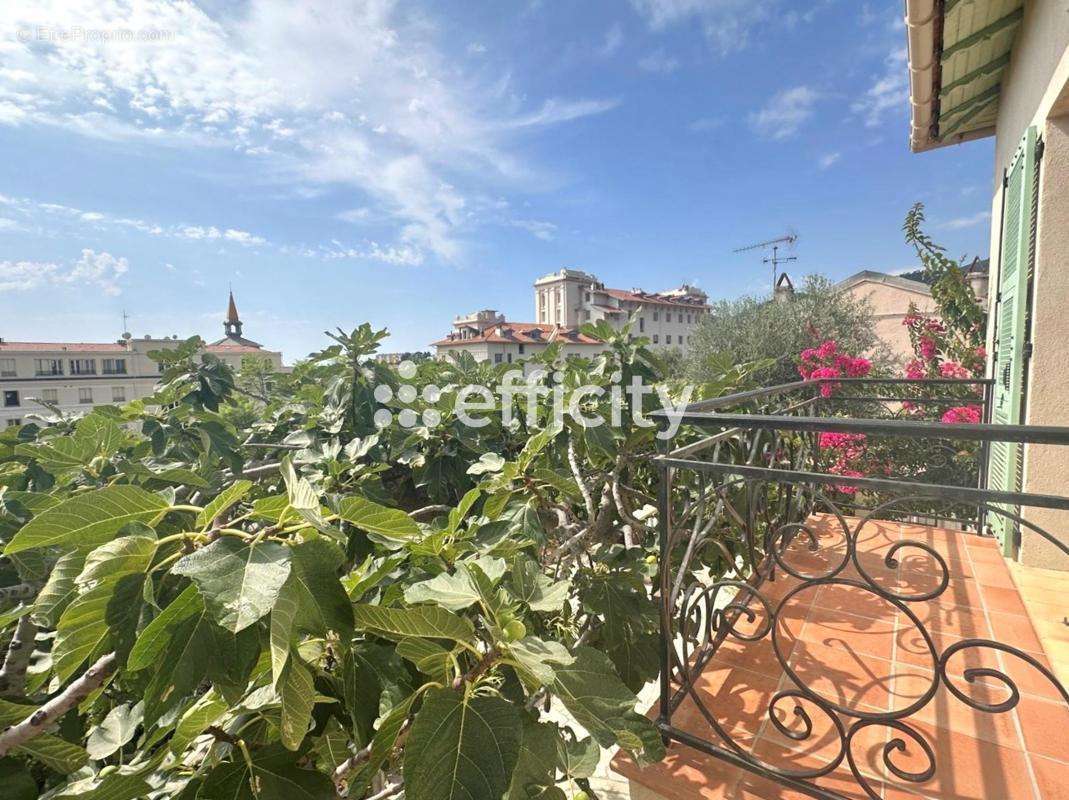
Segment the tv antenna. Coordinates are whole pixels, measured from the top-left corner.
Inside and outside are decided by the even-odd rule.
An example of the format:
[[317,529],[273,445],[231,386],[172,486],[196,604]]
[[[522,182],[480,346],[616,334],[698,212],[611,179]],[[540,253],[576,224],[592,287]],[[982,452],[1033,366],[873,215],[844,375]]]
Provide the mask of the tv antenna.
[[772,290],[774,295],[778,276],[778,267],[780,263],[790,262],[799,260],[794,256],[779,257],[778,252],[781,245],[793,246],[798,238],[797,234],[789,233],[781,237],[748,245],[733,250],[734,254],[757,249],[766,249],[771,247],[771,256],[763,257],[763,263],[772,265]]

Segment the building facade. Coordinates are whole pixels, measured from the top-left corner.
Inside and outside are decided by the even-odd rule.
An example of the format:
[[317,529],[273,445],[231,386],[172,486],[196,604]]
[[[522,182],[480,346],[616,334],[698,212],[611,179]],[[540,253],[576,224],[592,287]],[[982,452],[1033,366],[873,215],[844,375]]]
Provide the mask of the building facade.
[[[994,381],[991,421],[996,424],[1065,425],[1069,417],[1069,371],[1065,366],[1069,328],[1069,181],[1069,18],[1064,0],[1010,0],[1000,3],[936,3],[931,0],[906,0],[912,118],[911,147],[918,152],[994,135],[994,160],[991,189],[991,288],[988,294],[988,374]],[[1069,468],[1069,448],[1040,444],[994,443],[988,467],[990,489],[1063,495]],[[1069,568],[1069,563],[1051,543],[1000,516],[992,523],[1006,553],[1034,566]],[[1029,507],[1022,513],[1025,519],[1051,532],[1069,537],[1069,512]]]
[[565,355],[575,354],[590,355],[604,349],[602,341],[579,332],[580,325],[604,321],[619,331],[632,314],[636,315],[632,335],[648,337],[652,349],[688,351],[694,331],[709,310],[706,293],[689,286],[660,293],[606,288],[594,275],[576,270],[564,269],[540,278],[534,282],[535,322],[511,322],[492,308],[455,318],[452,332],[443,339],[433,343],[439,359],[462,350],[471,353],[476,359],[504,363],[520,361],[542,350],[550,343],[559,343]]
[[593,275],[579,270],[564,269],[539,278],[534,285],[536,322],[540,324],[555,324],[569,329],[589,322],[606,321],[615,329],[620,329],[634,312],[638,314],[633,333],[648,337],[653,349],[676,349],[686,353],[691,343],[693,333],[709,310],[707,293],[687,285],[666,292],[650,293],[637,288],[629,290],[608,288]]
[[604,350],[604,344],[599,340],[582,334],[574,327],[566,328],[554,324],[509,322],[493,309],[484,309],[465,316],[459,316],[454,320],[452,332],[445,338],[433,343],[439,358],[447,358],[459,352],[469,352],[477,361],[490,361],[496,364],[520,362],[542,351],[550,344],[559,344],[563,355],[593,355]]
[[[33,342],[0,340],[0,428],[22,424],[28,414],[47,411],[45,404],[52,404],[67,412],[84,412],[103,404],[120,404],[153,395],[160,372],[160,366],[147,355],[151,351],[176,347],[180,342],[177,336],[160,338],[148,336],[136,339],[125,333],[120,340],[113,342]],[[206,346],[204,350],[238,370],[244,357],[254,356],[269,360],[275,369],[282,369],[281,353],[264,349],[261,345],[243,337],[241,322],[231,294],[224,326],[225,337]]]

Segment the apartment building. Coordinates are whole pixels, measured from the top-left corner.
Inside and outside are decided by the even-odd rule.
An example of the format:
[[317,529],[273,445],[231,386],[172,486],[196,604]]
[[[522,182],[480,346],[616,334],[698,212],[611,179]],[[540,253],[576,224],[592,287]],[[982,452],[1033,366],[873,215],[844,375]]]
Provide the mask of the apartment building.
[[567,328],[553,324],[508,322],[504,315],[492,309],[484,309],[465,316],[458,316],[453,323],[453,331],[443,339],[433,343],[439,358],[446,358],[455,353],[467,351],[478,361],[491,361],[496,364],[519,362],[543,350],[550,344],[559,343],[564,355],[593,355],[604,349],[604,344],[599,340],[581,333],[574,327]]
[[468,351],[478,360],[490,360],[496,363],[513,363],[541,351],[550,343],[560,343],[564,354],[592,355],[605,348],[602,341],[579,332],[580,325],[604,320],[618,331],[632,314],[637,314],[633,334],[647,337],[652,348],[662,350],[675,349],[686,352],[689,348],[693,331],[709,311],[706,293],[685,284],[678,289],[657,293],[648,293],[638,289],[626,290],[606,288],[594,275],[576,270],[563,269],[540,278],[534,282],[535,322],[511,322],[492,308],[455,318],[452,332],[433,344],[440,359],[460,350]]
[[[135,338],[126,332],[120,340],[113,342],[36,342],[0,340],[0,428],[22,424],[27,414],[46,410],[42,403],[54,404],[65,411],[86,411],[99,404],[120,404],[152,395],[161,369],[147,354],[151,351],[176,347],[179,343],[178,336],[158,338],[151,337]],[[224,337],[206,346],[205,350],[236,369],[240,368],[243,357],[256,356],[269,360],[275,369],[282,369],[281,353],[268,350],[241,335],[243,326],[231,293],[224,325]]]
[[692,334],[709,310],[707,293],[686,284],[674,290],[652,293],[635,288],[629,290],[608,288],[594,275],[579,270],[564,269],[539,278],[534,284],[536,321],[541,324],[556,324],[568,329],[589,322],[606,321],[616,329],[622,327],[633,312],[638,314],[633,333],[648,337],[652,347],[660,350],[676,349],[686,353],[691,343]]

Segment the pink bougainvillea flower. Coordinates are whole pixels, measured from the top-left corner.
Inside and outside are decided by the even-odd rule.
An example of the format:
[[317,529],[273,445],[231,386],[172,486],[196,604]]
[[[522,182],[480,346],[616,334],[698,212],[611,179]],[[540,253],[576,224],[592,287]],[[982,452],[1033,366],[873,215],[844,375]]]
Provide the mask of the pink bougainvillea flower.
[[953,424],[957,423],[966,424],[976,424],[980,422],[981,416],[980,408],[977,406],[959,406],[948,409],[941,418],[942,423]]
[[919,351],[923,358],[930,360],[936,355],[936,344],[935,340],[926,336],[922,336],[919,341]]
[[906,377],[912,380],[922,380],[926,375],[924,365],[920,360],[912,360],[906,366],[905,371]]
[[944,378],[965,379],[970,377],[969,370],[959,363],[951,361],[945,361],[940,366],[940,373]]
[[818,356],[822,359],[828,359],[834,357],[837,351],[837,343],[833,340],[825,340],[817,349]]
[[987,355],[986,349],[982,344],[976,348],[975,353],[978,359],[985,360]]

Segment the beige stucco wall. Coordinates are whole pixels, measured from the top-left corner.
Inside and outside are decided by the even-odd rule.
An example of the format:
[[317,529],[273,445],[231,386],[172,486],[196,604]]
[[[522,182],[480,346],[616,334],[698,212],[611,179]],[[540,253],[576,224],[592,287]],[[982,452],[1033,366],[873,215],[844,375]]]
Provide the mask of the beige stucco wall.
[[[1026,424],[1069,426],[1069,280],[1069,147],[1069,11],[1064,0],[1031,0],[1025,3],[1025,15],[1002,86],[996,138],[991,238],[992,280],[996,280],[1000,247],[1002,195],[1002,177],[1027,127],[1034,124],[1046,147],[1040,166],[1040,188],[1032,326],[1033,355],[1029,364]],[[1069,496],[1069,447],[1030,445],[1025,450],[1023,485],[1025,491]],[[1024,529],[1019,559],[1027,565],[1069,569],[1069,559],[1059,549]],[[1069,513],[1027,508],[1024,517],[1069,543]],[[989,327],[988,352],[993,352],[993,325]],[[989,292],[992,309],[997,292]]]
[[908,290],[874,280],[864,280],[846,290],[859,299],[868,299],[875,318],[875,332],[902,365],[913,356],[907,328],[903,323],[911,302],[915,304],[918,310],[925,313],[931,312],[934,308],[934,303],[929,293]]

